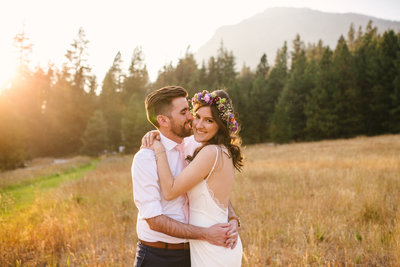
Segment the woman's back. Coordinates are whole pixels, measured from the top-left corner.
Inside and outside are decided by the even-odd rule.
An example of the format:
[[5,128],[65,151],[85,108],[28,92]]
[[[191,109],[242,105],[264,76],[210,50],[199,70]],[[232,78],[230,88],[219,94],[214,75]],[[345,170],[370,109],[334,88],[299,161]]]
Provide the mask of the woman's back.
[[[228,211],[227,206],[229,202],[229,197],[231,193],[233,185],[233,178],[234,174],[232,161],[228,156],[226,148],[222,147],[214,146],[216,150],[216,159],[212,168],[209,174],[205,179],[188,191],[190,215],[189,223],[201,227],[208,227],[218,223],[226,223],[228,220]],[[235,249],[226,248],[213,245],[205,241],[197,240],[191,240],[191,260],[192,266],[241,266],[242,246],[240,238],[238,236],[238,242]],[[213,196],[217,193],[220,198]],[[214,181],[209,185],[207,181]],[[225,202],[227,197],[227,202]]]
[[213,171],[211,171],[208,178],[206,178],[206,182],[208,186],[208,188],[214,199],[221,207],[226,208],[228,207],[230,197],[233,189],[234,179],[234,167],[228,151],[224,146],[214,146],[217,152],[216,159],[216,163]]

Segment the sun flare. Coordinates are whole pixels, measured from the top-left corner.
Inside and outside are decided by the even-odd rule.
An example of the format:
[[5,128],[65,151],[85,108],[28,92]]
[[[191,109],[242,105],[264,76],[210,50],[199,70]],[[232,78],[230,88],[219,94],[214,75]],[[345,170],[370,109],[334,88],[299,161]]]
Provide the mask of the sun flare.
[[0,45],[0,59],[1,57],[0,64],[0,92],[5,88],[7,87],[9,81],[11,80],[15,73],[16,65],[16,61],[15,54],[6,47],[1,47],[1,43]]

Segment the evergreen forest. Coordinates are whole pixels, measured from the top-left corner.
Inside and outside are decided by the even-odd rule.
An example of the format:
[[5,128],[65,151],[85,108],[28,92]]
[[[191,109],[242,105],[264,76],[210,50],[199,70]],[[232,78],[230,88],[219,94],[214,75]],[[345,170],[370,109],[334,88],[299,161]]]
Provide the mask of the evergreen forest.
[[258,65],[254,70],[247,66],[236,66],[235,55],[221,44],[216,53],[205,62],[196,62],[194,55],[188,49],[183,57],[175,64],[170,63],[161,68],[155,81],[150,83],[143,52],[140,47],[134,48],[128,69],[122,69],[122,54],[118,52],[104,77],[97,77],[92,73],[88,55],[88,41],[82,27],[65,54],[65,61],[60,68],[50,64],[47,68],[32,67],[28,57],[32,47],[26,32],[17,33],[14,40],[18,53],[19,66],[14,79],[0,90],[0,170],[12,169],[23,166],[25,161],[37,157],[65,157],[80,154],[95,156],[106,153],[120,152],[120,146],[125,147],[124,153],[132,154],[138,149],[141,138],[152,127],[145,117],[144,99],[149,92],[167,85],[180,85],[187,89],[191,98],[196,91],[226,89],[232,98],[241,128],[240,134],[244,144],[250,144],[270,142],[279,143],[345,138],[363,135],[370,136],[392,133],[400,133],[400,33],[390,30],[380,33],[371,21],[365,26],[357,29],[351,24],[347,36],[339,36],[335,49],[328,47],[322,41],[306,45],[298,34],[290,43],[283,43],[273,59],[267,58],[266,54],[261,55]]

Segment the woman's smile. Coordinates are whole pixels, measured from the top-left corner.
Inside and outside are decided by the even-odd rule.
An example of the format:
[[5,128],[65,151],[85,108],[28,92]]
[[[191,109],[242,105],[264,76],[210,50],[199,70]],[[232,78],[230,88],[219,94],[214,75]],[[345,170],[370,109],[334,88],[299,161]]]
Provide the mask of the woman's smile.
[[201,142],[203,143],[208,141],[215,136],[215,135],[218,131],[218,125],[214,119],[212,115],[211,109],[209,106],[205,106],[198,109],[193,120],[193,127],[194,137],[197,142]]

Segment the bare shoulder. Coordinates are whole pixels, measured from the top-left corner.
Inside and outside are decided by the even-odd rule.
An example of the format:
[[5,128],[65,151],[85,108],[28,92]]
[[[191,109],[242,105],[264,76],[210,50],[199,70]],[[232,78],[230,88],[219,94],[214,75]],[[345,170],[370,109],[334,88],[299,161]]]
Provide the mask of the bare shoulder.
[[217,145],[209,144],[211,145],[207,145],[200,150],[199,155],[202,154],[205,156],[209,156],[210,157],[214,155],[215,158],[215,154],[216,155],[218,146]]
[[201,162],[203,163],[201,164],[212,165],[216,157],[217,152],[216,147],[218,146],[214,145],[207,145],[202,148],[194,159],[194,162],[200,163]]

